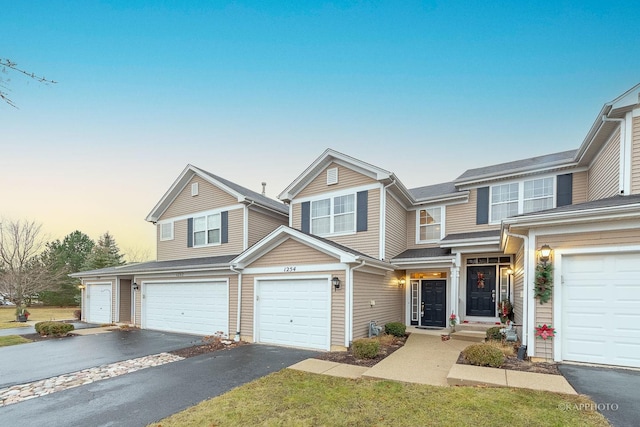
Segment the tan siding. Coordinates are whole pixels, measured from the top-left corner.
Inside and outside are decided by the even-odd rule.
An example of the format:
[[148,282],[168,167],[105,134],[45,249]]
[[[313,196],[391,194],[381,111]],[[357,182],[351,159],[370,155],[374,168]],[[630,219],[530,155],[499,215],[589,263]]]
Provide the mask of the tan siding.
[[157,257],[158,261],[204,257],[223,255],[232,255],[241,253],[243,250],[243,217],[244,219],[243,209],[229,210],[228,217],[229,221],[228,226],[228,232],[229,242],[221,245],[193,248],[187,247],[187,219],[175,221],[174,226],[174,239],[169,241],[160,241],[159,238],[159,224],[156,231],[157,247]]
[[387,194],[386,203],[386,211],[385,218],[386,222],[385,243],[385,258],[390,259],[403,252],[406,248],[406,242],[407,216],[406,211],[395,198]]
[[413,210],[411,211],[407,211],[406,216],[406,243],[408,249],[413,249],[419,247],[416,243],[416,219],[417,211]]
[[134,321],[134,325],[138,327],[141,327],[141,305],[142,307],[141,299],[142,301],[141,294],[141,290],[139,289],[134,291],[135,306],[134,317],[135,317]]
[[640,117],[634,117],[632,124],[632,131],[631,176],[631,194],[640,194]]
[[[389,272],[384,276],[356,271],[353,274],[354,278],[353,303],[353,339],[356,339],[368,336],[368,325],[371,320],[375,320],[379,326],[384,326],[384,324],[391,322],[403,322],[403,290],[397,286],[397,277],[395,272]],[[370,305],[372,300],[375,301],[375,306]]]
[[[229,302],[228,313],[228,320],[229,330],[224,332],[230,337],[234,336],[236,331],[237,315],[237,275],[225,272],[221,274],[204,274],[185,276],[177,278],[175,275],[154,275],[136,276],[134,281],[140,285],[144,282],[151,281],[179,282],[184,280],[221,281],[227,280],[229,284],[228,291]],[[141,327],[141,311],[142,307],[141,300],[141,289],[135,294],[136,302],[136,325]],[[211,331],[212,335],[218,331]]]
[[467,232],[482,231],[500,228],[500,224],[494,225],[485,224],[481,225],[476,225],[477,189],[470,189],[469,201],[466,203],[451,205],[446,206],[445,231],[446,235],[451,234]]
[[[369,184],[376,183],[377,181],[350,169],[333,163],[332,163],[326,168],[295,197],[297,198],[313,196],[329,192],[337,191]],[[334,167],[338,167],[338,184],[327,185],[326,170]]]
[[119,317],[118,322],[122,322],[131,323],[131,280],[125,279],[121,279],[120,281],[119,298],[120,302],[119,307]]
[[[222,190],[198,176],[194,176],[162,215],[159,220],[185,215],[196,212],[205,211],[238,204],[237,198]],[[191,184],[197,181],[199,188],[199,194],[196,196],[191,196]]]
[[573,173],[572,184],[572,204],[576,204],[586,202],[588,199],[588,174],[587,170],[582,172]]
[[601,199],[614,196],[618,194],[619,186],[619,166],[620,144],[620,132],[618,127],[618,129],[593,162],[589,171],[588,196],[589,201]]
[[[536,299],[532,309],[535,310],[534,317],[534,323],[533,327],[541,326],[545,324],[549,326],[554,326],[553,311],[553,295],[550,300],[544,304],[540,304]],[[541,339],[535,339],[535,346],[534,357],[549,359],[553,360],[553,340],[546,341]],[[538,237],[536,241],[536,248],[544,244],[549,244],[546,236],[543,237]],[[559,247],[551,245],[555,250]],[[534,277],[532,277],[530,281],[534,282]],[[535,271],[531,273],[535,276]]]
[[[514,308],[514,323],[521,326],[523,322],[523,311],[524,281],[524,248],[521,246],[520,250],[516,253],[514,263],[514,274],[512,279],[514,282],[513,294]],[[522,337],[521,328],[518,332],[520,337]]]
[[280,218],[276,218],[250,209],[248,211],[248,243],[249,248],[281,225],[288,225],[288,219],[284,217]]
[[635,245],[640,239],[640,229],[626,229],[622,230],[605,231],[586,233],[579,233],[552,235],[538,237],[539,246],[546,244],[550,245],[554,250],[559,249],[582,247],[614,246]]
[[379,250],[380,246],[379,242],[380,216],[380,190],[369,190],[368,195],[368,223],[367,231],[341,236],[323,236],[326,238],[375,258],[379,258]]
[[290,266],[296,266],[314,264],[323,264],[340,262],[334,257],[320,252],[292,239],[288,239],[272,250],[249,265],[250,268],[259,267]]
[[291,210],[292,228],[299,230],[301,230],[301,204],[297,203],[291,205]]

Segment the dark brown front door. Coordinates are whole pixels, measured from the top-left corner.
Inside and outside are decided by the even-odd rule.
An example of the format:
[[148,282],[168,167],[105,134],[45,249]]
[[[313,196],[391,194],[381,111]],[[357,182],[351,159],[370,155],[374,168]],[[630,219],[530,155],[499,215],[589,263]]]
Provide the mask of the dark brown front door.
[[467,268],[467,296],[466,313],[468,316],[491,317],[496,317],[495,307],[496,289],[496,266],[471,266]]

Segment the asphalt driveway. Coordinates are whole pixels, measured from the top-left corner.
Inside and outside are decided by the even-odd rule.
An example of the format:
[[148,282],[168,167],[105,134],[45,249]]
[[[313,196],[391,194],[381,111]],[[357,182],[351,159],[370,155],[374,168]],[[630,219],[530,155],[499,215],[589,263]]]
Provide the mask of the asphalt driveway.
[[[270,346],[250,344],[194,357],[74,388],[0,408],[0,419],[3,425],[45,425],[50,427],[93,426],[144,426],[205,400],[224,393],[233,388],[313,356],[317,352]],[[30,344],[16,347],[25,347]]]
[[[559,366],[561,372],[578,393],[587,395],[594,401],[599,412],[603,414],[613,426],[631,426],[638,425],[640,418],[640,401],[638,397],[640,388],[640,371],[563,364]],[[581,410],[578,408],[566,408],[566,410]]]

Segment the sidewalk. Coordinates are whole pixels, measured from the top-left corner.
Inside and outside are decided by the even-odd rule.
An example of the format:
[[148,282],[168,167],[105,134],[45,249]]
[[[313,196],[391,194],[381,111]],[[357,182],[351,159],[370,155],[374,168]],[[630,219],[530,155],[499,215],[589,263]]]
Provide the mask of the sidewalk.
[[514,387],[549,391],[570,394],[577,394],[562,375],[552,375],[456,364],[460,351],[472,343],[466,341],[454,340],[442,341],[439,332],[425,332],[423,333],[412,333],[406,341],[405,345],[371,368],[348,365],[314,359],[308,359],[291,366],[291,369],[355,379],[361,377],[440,386],[469,386],[482,385],[496,387]]

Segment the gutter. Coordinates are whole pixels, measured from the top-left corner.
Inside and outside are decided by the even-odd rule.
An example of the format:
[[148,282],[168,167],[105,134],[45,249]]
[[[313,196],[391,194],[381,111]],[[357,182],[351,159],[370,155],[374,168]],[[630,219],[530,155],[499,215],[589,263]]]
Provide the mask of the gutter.
[[381,217],[379,245],[380,245],[379,251],[380,259],[383,260],[386,254],[385,248],[386,224],[386,209],[387,201],[386,203],[387,193],[387,189],[397,183],[397,179],[393,179],[393,181],[382,188],[381,201],[381,211],[380,213]]
[[[505,230],[506,235],[511,237],[523,239],[524,252],[523,255],[524,262],[523,279],[523,286],[525,294],[523,305],[522,322],[523,320],[522,335],[522,343],[527,343],[529,334],[528,332],[529,328],[529,296],[530,292],[529,287],[529,275],[530,277],[528,254],[529,236],[510,232]],[[522,344],[518,352],[518,358],[522,359],[527,348],[527,344]]]
[[238,274],[238,294],[237,301],[238,299],[237,306],[237,318],[236,333],[234,339],[235,343],[240,341],[241,319],[241,308],[242,286],[242,272],[235,269],[235,265],[229,265],[230,270]]
[[349,267],[348,272],[348,278],[349,286],[345,293],[347,301],[345,301],[345,308],[346,306],[345,314],[348,326],[348,330],[345,334],[345,345],[347,348],[353,339],[353,287],[353,272],[357,269],[362,268],[365,264],[365,260],[360,260],[360,264],[354,267]]

